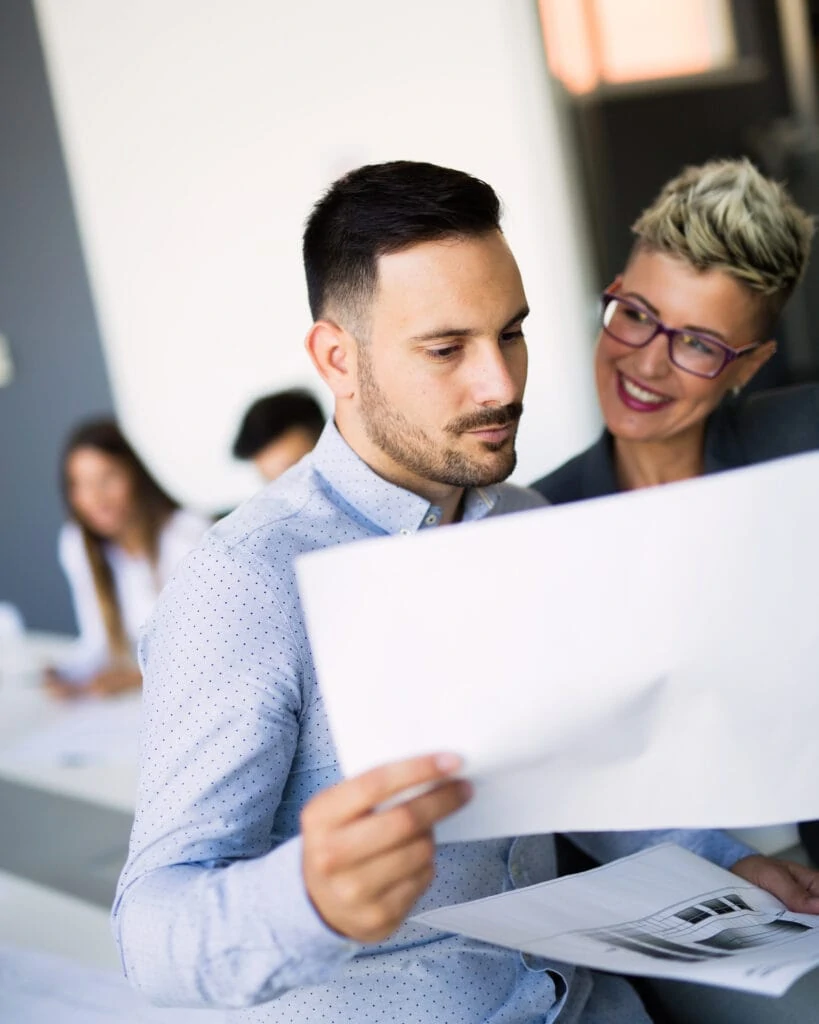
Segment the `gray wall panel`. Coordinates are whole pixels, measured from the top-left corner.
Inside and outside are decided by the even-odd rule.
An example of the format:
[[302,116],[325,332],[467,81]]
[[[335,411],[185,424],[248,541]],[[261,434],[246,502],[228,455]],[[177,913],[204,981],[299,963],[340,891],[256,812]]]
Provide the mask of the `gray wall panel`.
[[111,395],[33,10],[29,0],[0,0],[0,331],[9,338],[17,373],[11,385],[0,389],[0,599],[17,603],[30,627],[68,631],[74,628],[67,588],[56,562],[56,536],[63,515],[57,486],[58,457],[65,434],[77,419],[113,409]]

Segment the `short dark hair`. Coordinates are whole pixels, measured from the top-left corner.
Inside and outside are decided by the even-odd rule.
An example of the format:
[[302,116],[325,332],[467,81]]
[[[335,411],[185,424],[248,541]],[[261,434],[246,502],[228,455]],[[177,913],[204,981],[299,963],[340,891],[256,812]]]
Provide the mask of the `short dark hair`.
[[490,185],[464,172],[423,162],[396,161],[359,167],[336,181],[315,205],[307,221],[303,241],[303,256],[310,307],[314,319],[320,319],[332,305],[360,314],[374,292],[377,280],[377,258],[420,243],[454,237],[478,236],[500,228],[501,203]]
[[323,430],[325,419],[321,408],[316,400],[306,389],[291,389],[263,396],[254,402],[245,413],[233,446],[233,455],[240,459],[252,459],[269,444],[277,440],[291,429],[298,428],[305,429],[316,441]]

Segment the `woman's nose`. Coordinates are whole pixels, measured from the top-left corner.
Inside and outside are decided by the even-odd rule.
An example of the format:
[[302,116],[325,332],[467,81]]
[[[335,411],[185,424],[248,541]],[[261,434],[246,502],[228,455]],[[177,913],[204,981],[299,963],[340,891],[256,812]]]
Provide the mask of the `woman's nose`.
[[657,378],[667,374],[671,365],[669,355],[670,340],[667,334],[661,331],[646,345],[635,351],[634,367],[642,376]]

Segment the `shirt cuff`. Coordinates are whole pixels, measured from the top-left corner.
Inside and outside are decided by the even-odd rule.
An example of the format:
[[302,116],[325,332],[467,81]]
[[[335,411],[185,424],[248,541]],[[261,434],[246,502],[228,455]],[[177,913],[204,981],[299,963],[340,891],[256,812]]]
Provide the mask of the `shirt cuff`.
[[275,861],[275,877],[289,881],[275,891],[260,884],[259,890],[260,902],[264,906],[266,894],[269,899],[271,917],[288,923],[286,930],[291,957],[305,965],[310,965],[314,968],[309,972],[318,980],[331,975],[337,966],[352,958],[362,948],[360,944],[336,932],[325,923],[314,906],[307,892],[303,877],[301,836],[295,836],[255,862],[263,874],[270,861]]

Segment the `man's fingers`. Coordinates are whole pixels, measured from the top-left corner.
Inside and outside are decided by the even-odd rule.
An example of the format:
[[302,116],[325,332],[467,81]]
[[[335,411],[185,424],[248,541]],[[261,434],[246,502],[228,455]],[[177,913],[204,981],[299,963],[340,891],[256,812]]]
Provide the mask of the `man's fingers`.
[[370,904],[358,917],[359,925],[357,939],[363,942],[378,942],[388,937],[401,925],[414,905],[430,884],[434,876],[434,868],[430,865],[426,865],[413,876],[403,879],[381,895],[377,901]]
[[333,888],[335,899],[347,907],[363,907],[375,901],[402,883],[415,877],[421,872],[432,869],[434,864],[434,845],[430,837],[422,837],[412,842],[333,877],[329,883]]
[[[367,815],[331,832],[322,832],[315,848],[310,848],[313,864],[326,875],[372,860],[415,841],[420,837],[427,837],[431,826],[461,807],[468,801],[471,791],[469,783],[458,780],[443,783],[436,789],[403,804]],[[309,845],[311,841],[308,834],[305,842]]]
[[422,785],[435,783],[449,778],[461,765],[461,759],[454,754],[442,753],[419,757],[382,766],[340,783],[314,797],[304,808],[302,822],[305,830],[311,827],[336,827],[366,814],[405,790]]

